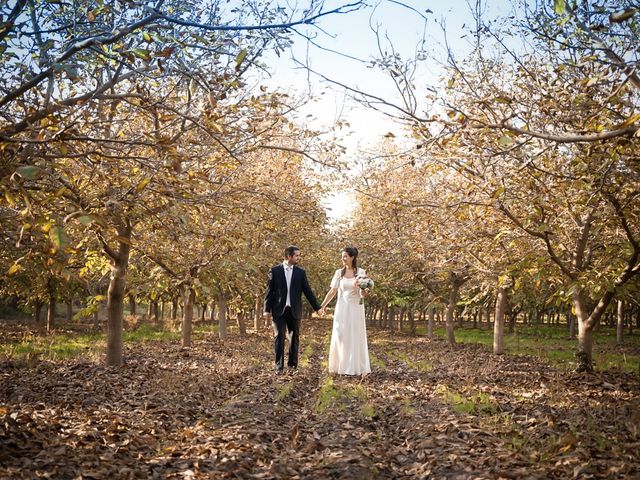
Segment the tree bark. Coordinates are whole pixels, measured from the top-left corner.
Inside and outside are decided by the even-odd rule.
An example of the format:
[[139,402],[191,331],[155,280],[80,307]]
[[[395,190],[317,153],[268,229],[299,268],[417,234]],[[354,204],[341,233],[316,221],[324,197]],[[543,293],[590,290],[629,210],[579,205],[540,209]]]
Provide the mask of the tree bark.
[[130,294],[128,295],[129,301],[129,306],[130,314],[133,316],[137,315],[136,314],[136,306],[137,308],[136,298],[134,294]]
[[216,307],[216,303],[215,301],[211,301],[210,303],[209,320],[211,324],[214,324],[215,320]]
[[504,326],[505,314],[507,309],[508,299],[508,293],[506,287],[500,287],[497,294],[495,310],[493,343],[493,354],[500,355],[504,353]]
[[36,331],[40,332],[42,331],[42,327],[41,314],[43,306],[43,302],[39,300],[36,300],[34,307],[34,327]]
[[182,328],[182,347],[187,348],[191,347],[192,329],[194,306],[196,293],[191,285],[187,285],[185,288]]
[[622,300],[617,300],[617,312],[616,335],[616,341],[617,345],[623,344],[624,320],[624,304]]
[[428,317],[427,332],[428,338],[432,339],[433,338],[433,334],[435,315],[435,307],[431,306],[433,307],[429,307],[428,313]]
[[583,291],[577,291],[572,294],[578,325],[578,351],[577,355],[578,361],[578,371],[582,371],[593,372],[593,328],[605,311],[601,311],[597,318],[594,318],[595,311],[592,315],[588,315],[587,300]]
[[240,310],[237,314],[236,319],[239,330],[240,335],[242,335],[242,336],[246,335],[246,327],[245,312]]
[[66,318],[67,322],[71,322],[73,319],[73,300],[67,300],[66,305]]
[[121,366],[123,363],[123,326],[124,302],[126,283],[128,265],[131,246],[131,225],[121,225],[118,232],[124,241],[118,241],[118,252],[113,252],[104,242],[103,245],[110,257],[110,262],[111,276],[107,296],[107,310],[108,314],[107,327],[107,352],[106,363],[110,366]]
[[450,346],[455,346],[456,343],[454,331],[454,314],[456,307],[458,296],[460,286],[454,283],[451,287],[445,318],[447,335],[447,339]]
[[569,332],[569,336],[572,340],[576,338],[576,318],[570,311],[567,315],[568,326]]
[[52,279],[49,279],[48,284],[48,302],[47,321],[46,328],[48,334],[55,328],[55,314],[56,304],[55,289],[55,285]]
[[226,305],[226,297],[222,292],[218,297],[218,314],[219,334],[219,338],[223,340],[227,339],[227,328]]
[[178,297],[174,297],[172,300],[171,311],[170,316],[171,314],[171,320],[175,321],[177,319],[178,309],[178,305],[179,301]]
[[256,295],[254,305],[254,328],[257,333],[259,330],[260,321],[262,316],[261,298],[260,295]]
[[416,327],[413,310],[409,309],[408,311],[407,309],[407,318],[409,325],[410,334],[411,336],[415,336],[416,332]]

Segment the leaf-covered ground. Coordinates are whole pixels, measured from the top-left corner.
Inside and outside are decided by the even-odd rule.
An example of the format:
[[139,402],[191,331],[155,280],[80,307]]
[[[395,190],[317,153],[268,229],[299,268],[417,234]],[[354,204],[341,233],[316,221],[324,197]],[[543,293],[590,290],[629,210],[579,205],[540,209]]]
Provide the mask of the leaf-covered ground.
[[461,346],[451,351],[443,341],[414,338],[375,329],[368,333],[374,372],[364,378],[329,376],[326,369],[329,322],[314,319],[303,326],[301,367],[297,372],[277,376],[272,368],[270,333],[231,336],[224,344],[213,334],[198,337],[190,351],[182,350],[178,342],[150,342],[127,345],[125,367],[115,370],[89,360],[44,361],[31,366],[6,361],[0,369],[0,478],[300,478],[430,478],[437,479],[558,478],[640,478],[640,381],[638,375],[608,372],[590,375],[561,372],[532,357],[493,356],[479,346]]

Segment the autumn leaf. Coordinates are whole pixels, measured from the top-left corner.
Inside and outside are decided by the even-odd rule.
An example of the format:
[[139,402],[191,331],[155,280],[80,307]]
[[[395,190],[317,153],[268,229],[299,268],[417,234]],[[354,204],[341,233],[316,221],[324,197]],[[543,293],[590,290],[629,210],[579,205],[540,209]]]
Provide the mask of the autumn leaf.
[[34,180],[38,178],[42,172],[40,168],[36,166],[21,166],[16,169],[16,171],[23,179],[28,180]]
[[64,229],[60,226],[55,225],[49,231],[49,237],[52,243],[59,249],[64,247],[69,244],[69,238],[66,233]]
[[236,71],[239,70],[242,63],[245,59],[246,58],[248,53],[247,49],[242,49],[238,54],[235,59],[235,67]]

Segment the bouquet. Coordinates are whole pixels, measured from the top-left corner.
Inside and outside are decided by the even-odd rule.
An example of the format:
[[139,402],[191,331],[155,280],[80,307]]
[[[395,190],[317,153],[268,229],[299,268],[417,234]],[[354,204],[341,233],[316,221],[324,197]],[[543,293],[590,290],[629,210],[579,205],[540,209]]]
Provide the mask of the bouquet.
[[[368,289],[371,290],[374,286],[374,281],[366,276],[367,275],[360,275],[356,276],[356,286],[362,290]],[[364,304],[364,300],[362,297],[360,300],[360,304]]]

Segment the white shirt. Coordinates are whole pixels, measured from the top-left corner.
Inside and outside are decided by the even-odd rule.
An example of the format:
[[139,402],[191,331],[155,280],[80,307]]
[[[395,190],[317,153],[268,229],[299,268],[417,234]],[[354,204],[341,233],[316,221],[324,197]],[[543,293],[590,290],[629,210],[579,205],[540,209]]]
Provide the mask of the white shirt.
[[286,307],[291,307],[290,294],[290,289],[293,267],[286,262],[283,262],[283,264],[285,275],[287,287],[287,292]]

